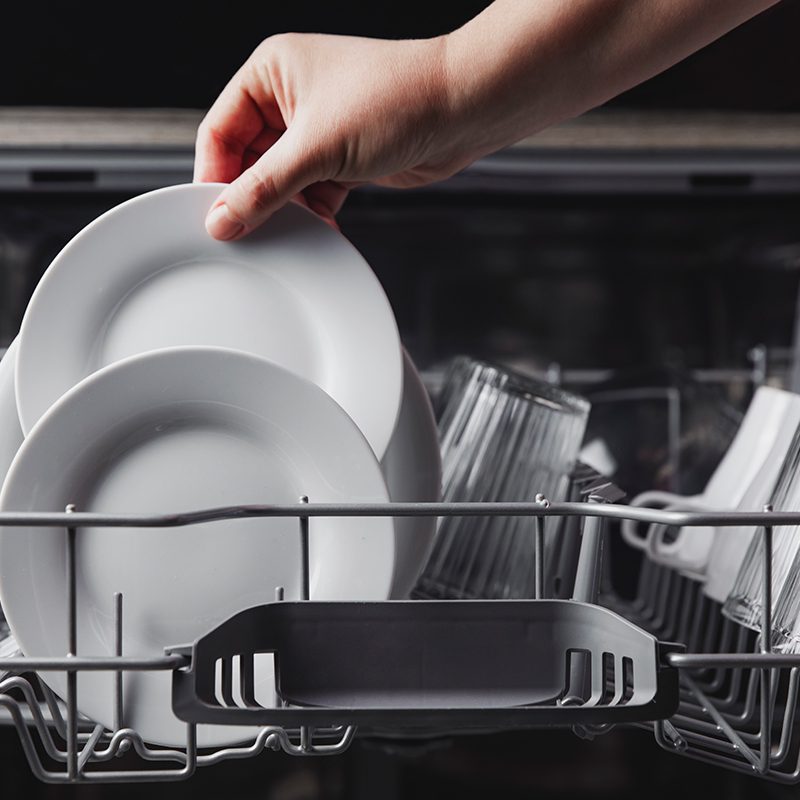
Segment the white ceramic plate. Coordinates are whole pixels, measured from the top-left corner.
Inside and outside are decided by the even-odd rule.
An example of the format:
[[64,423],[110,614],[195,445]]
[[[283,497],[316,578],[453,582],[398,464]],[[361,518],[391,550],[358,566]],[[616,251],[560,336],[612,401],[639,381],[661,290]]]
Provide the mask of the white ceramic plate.
[[18,417],[16,404],[14,375],[17,350],[17,340],[13,340],[0,361],[0,486],[17,452],[23,441],[23,436]]
[[21,425],[26,434],[52,403],[83,378],[98,369],[133,354],[175,345],[207,345],[227,347],[263,356],[319,385],[345,409],[362,431],[380,460],[395,426],[401,398],[402,356],[396,323],[385,294],[366,262],[347,240],[305,208],[292,204],[279,211],[258,231],[239,242],[215,242],[204,229],[204,217],[223,186],[219,184],[189,184],[161,189],[130,200],[102,215],[71,240],[46,271],[29,304],[21,327],[16,391]]
[[[69,502],[86,511],[158,513],[252,503],[295,503],[303,493],[318,502],[386,502],[388,497],[380,466],[366,440],[343,410],[318,387],[261,358],[224,349],[191,347],[157,351],[124,360],[93,374],[61,398],[35,426],[15,458],[0,496],[0,510],[62,510]],[[78,654],[110,654],[113,641],[113,593],[119,591],[124,597],[124,653],[130,655],[162,654],[164,646],[191,641],[241,609],[273,600],[275,587],[284,585],[287,599],[300,597],[300,537],[296,519],[241,519],[173,529],[79,529],[77,545]],[[23,652],[31,657],[66,653],[65,532],[61,529],[10,529],[0,530],[0,599]],[[391,519],[311,519],[311,598],[321,600],[387,599],[392,587],[395,543]],[[125,676],[126,723],[149,741],[176,746],[185,740],[185,727],[171,714],[169,674],[139,673]],[[112,674],[84,673],[79,679],[79,709],[104,725],[112,724]],[[201,745],[217,745],[240,741],[247,731],[216,727],[197,731]],[[56,693],[65,692],[64,675],[47,676]],[[258,675],[259,684],[272,687],[271,668]]]
[[[23,440],[17,413],[14,389],[14,370],[17,344],[15,339],[7,349],[0,362],[0,486]],[[12,636],[0,640],[0,655],[10,656],[17,654],[18,649],[15,641]],[[0,621],[2,621],[2,610],[0,606]],[[0,680],[4,676],[0,671]],[[5,630],[0,624],[0,631]]]
[[[396,428],[381,464],[391,500],[397,502],[438,502],[441,498],[441,459],[436,422],[427,391],[408,353],[404,350],[403,398]],[[395,521],[396,543],[396,563],[392,596],[396,598],[407,598],[427,561],[433,546],[436,528],[436,518],[420,517],[397,517]]]

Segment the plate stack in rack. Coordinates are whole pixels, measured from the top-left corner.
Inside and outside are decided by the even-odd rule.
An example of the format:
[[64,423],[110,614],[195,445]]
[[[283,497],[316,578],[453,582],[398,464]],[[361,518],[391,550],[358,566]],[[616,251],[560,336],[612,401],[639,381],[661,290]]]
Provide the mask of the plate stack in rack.
[[[77,235],[52,262],[31,299],[19,335],[0,364],[0,511],[62,511],[69,505],[81,511],[161,514],[220,506],[322,502],[436,501],[440,496],[440,467],[436,428],[427,395],[413,363],[401,346],[394,316],[376,276],[348,241],[309,211],[294,204],[281,210],[260,230],[238,242],[216,242],[205,233],[204,217],[223,187],[200,184],[172,187],[140,196],[105,213]],[[295,518],[237,519],[173,529],[78,529],[76,552],[78,650],[81,655],[108,655],[113,651],[115,593],[122,593],[126,609],[122,648],[126,655],[160,655],[168,644],[195,639],[238,611],[270,601],[281,586],[287,599],[303,598],[302,545]],[[382,600],[406,596],[428,557],[434,534],[434,519],[317,517],[310,523],[308,596],[317,600]],[[0,600],[14,636],[26,656],[57,656],[67,652],[65,531],[53,529],[0,528]],[[163,672],[126,675],[126,723],[154,744],[176,745],[185,731],[170,709],[170,677]],[[106,726],[112,725],[112,674],[85,671],[79,678],[80,711]],[[220,745],[245,740],[251,731],[214,726],[198,731],[200,745]],[[262,704],[274,698],[273,664],[263,661],[255,684]],[[67,676],[53,673],[48,680],[63,695]]]

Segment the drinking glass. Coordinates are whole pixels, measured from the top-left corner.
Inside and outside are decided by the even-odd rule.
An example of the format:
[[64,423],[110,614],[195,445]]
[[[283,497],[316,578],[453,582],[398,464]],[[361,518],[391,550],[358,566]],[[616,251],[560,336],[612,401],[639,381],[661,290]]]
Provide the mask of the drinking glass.
[[[754,630],[760,630],[763,580],[762,563],[762,536],[754,536],[751,540],[733,587],[723,607],[723,613],[731,619]],[[785,594],[796,590],[798,565],[797,557],[800,546],[800,526],[781,526],[773,529],[772,582],[773,628],[778,629],[780,625],[785,625],[791,614],[792,599]],[[777,483],[770,502],[775,511],[792,511],[800,509],[800,428],[794,435],[781,468]]]
[[[450,366],[439,401],[439,427],[443,472],[442,498],[446,501],[531,501],[540,492],[553,502],[563,501],[568,490],[570,473],[579,450],[589,412],[589,402],[553,386],[481,361],[459,356]],[[474,598],[525,598],[533,595],[535,565],[532,519],[521,517],[443,517],[439,523],[434,549],[417,587],[416,594],[432,597]],[[555,519],[545,523],[545,556],[551,553]]]
[[[751,543],[757,530],[755,526],[720,527],[716,528],[705,574],[704,594],[717,603],[724,604],[732,590]],[[795,396],[796,402],[787,408],[770,451],[737,507],[738,511],[757,511],[775,500],[775,490],[791,447],[794,434],[800,427],[800,396]],[[719,508],[708,507],[706,511],[715,511]]]

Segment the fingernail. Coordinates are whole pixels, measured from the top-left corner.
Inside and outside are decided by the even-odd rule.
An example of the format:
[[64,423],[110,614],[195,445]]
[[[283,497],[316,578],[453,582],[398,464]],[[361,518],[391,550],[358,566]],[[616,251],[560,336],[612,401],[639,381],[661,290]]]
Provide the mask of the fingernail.
[[222,204],[212,210],[207,216],[205,225],[208,232],[213,238],[224,241],[232,239],[238,235],[243,231],[244,227],[241,223],[231,217],[226,204]]

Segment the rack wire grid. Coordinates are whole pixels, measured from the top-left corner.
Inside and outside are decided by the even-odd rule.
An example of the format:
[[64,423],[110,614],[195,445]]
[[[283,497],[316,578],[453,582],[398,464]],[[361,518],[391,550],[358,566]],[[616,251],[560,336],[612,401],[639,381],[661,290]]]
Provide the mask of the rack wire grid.
[[[604,521],[630,519],[636,522],[681,527],[713,526],[721,529],[745,525],[758,527],[763,547],[762,631],[772,630],[772,533],[775,526],[800,525],[800,513],[771,511],[704,513],[637,508],[606,502],[601,492],[585,502],[549,503],[539,495],[534,502],[498,503],[425,503],[249,505],[162,515],[99,514],[76,511],[0,513],[0,527],[61,527],[66,531],[69,652],[63,657],[17,657],[0,658],[0,707],[5,708],[15,726],[32,772],[43,781],[53,783],[172,781],[188,779],[198,768],[274,750],[298,756],[336,755],[347,749],[357,732],[354,725],[263,726],[248,745],[199,752],[195,722],[186,723],[186,741],[182,748],[151,747],[135,730],[124,726],[123,683],[125,673],[140,671],[169,671],[175,676],[192,668],[192,655],[180,650],[154,658],[122,655],[123,597],[115,596],[115,650],[107,656],[82,656],[78,654],[75,564],[76,542],[80,528],[171,528],[227,520],[272,517],[297,518],[303,548],[304,598],[308,598],[308,524],[313,517],[490,516],[528,516],[536,547],[536,603],[544,599],[543,550],[545,517],[579,518],[582,522],[582,539],[576,591],[571,602],[594,602],[598,599]],[[714,604],[704,598],[700,588],[666,568],[645,563],[638,598],[628,604],[609,594],[600,600],[619,609],[644,630],[685,642],[689,652],[667,647],[657,652],[662,666],[681,675],[677,711],[669,718],[648,721],[660,746],[676,753],[784,783],[800,783],[800,742],[796,713],[800,675],[800,655],[773,652],[769,636],[762,638],[723,619]],[[114,672],[114,729],[89,721],[79,713],[77,674],[88,670]],[[614,708],[593,708],[585,699],[561,696],[557,703],[570,712],[566,723],[580,736],[591,738],[615,726]],[[67,692],[62,704],[39,674],[59,670],[67,674]],[[131,749],[140,757],[139,767],[123,770],[108,769],[109,762]]]

